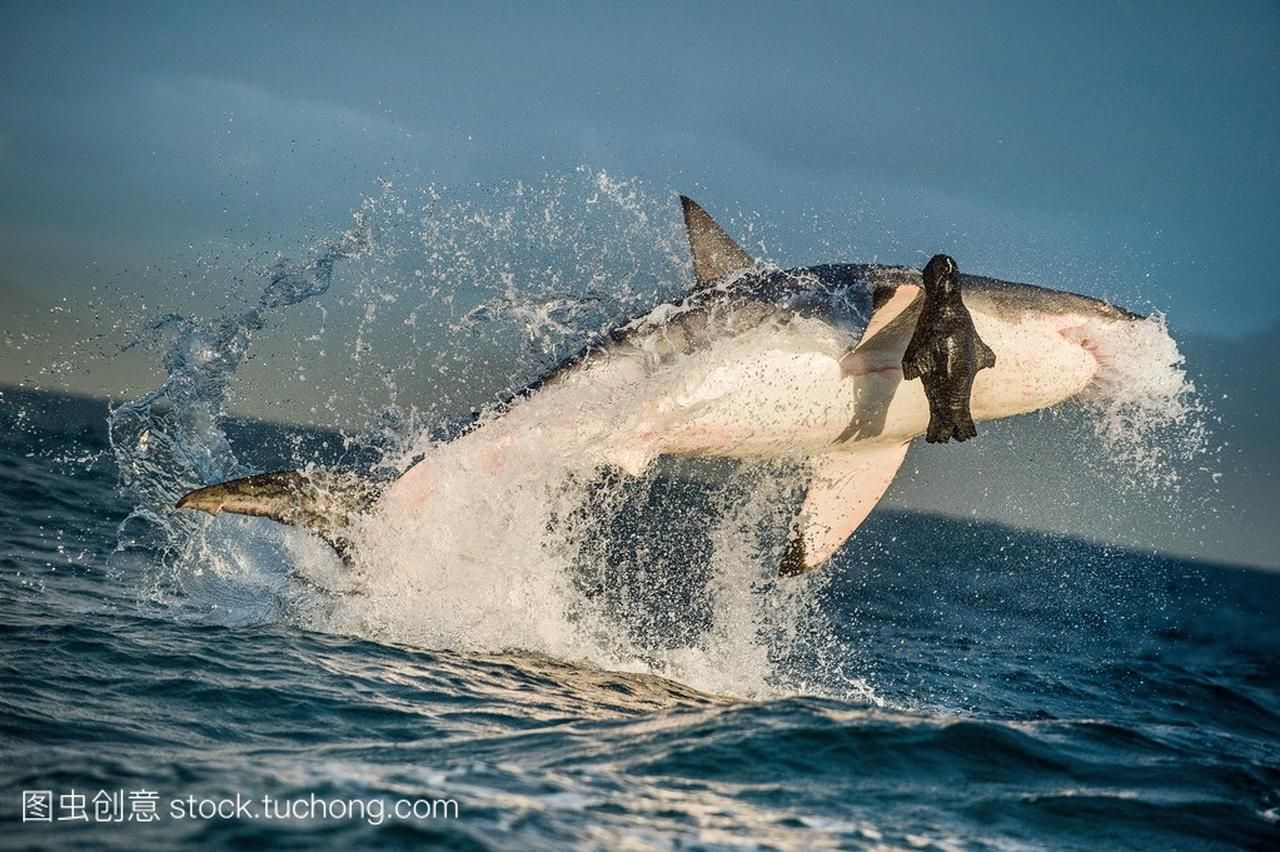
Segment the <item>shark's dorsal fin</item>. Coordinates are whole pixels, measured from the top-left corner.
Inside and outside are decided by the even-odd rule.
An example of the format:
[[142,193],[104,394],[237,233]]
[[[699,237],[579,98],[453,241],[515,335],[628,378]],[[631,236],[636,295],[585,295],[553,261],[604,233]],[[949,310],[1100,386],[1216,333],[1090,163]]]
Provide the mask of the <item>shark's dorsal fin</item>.
[[680,195],[689,242],[696,282],[694,289],[704,287],[754,266],[757,262],[738,245],[720,225],[698,204],[686,196]]

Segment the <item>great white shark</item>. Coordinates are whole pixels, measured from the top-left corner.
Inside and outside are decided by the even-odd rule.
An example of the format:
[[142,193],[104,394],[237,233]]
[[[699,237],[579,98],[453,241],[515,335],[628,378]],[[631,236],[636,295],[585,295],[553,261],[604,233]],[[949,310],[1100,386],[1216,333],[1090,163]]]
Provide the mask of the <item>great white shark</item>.
[[[681,196],[695,280],[684,300],[663,305],[607,333],[512,397],[497,416],[484,419],[449,445],[476,448],[496,466],[516,463],[535,430],[540,441],[571,442],[593,462],[640,476],[661,455],[798,460],[809,467],[808,487],[779,568],[783,575],[804,573],[826,562],[856,530],[888,489],[913,440],[927,433],[931,408],[922,381],[906,381],[903,361],[909,342],[930,330],[920,324],[925,301],[921,271],[911,267],[873,264],[826,264],[785,270],[753,259],[696,202]],[[982,422],[1050,408],[1086,390],[1099,371],[1098,343],[1120,324],[1142,321],[1143,316],[1087,296],[961,273],[957,284],[979,340],[994,353],[994,364],[969,377],[972,420]],[[431,453],[385,485],[343,471],[284,471],[251,476],[197,489],[179,500],[177,507],[260,516],[311,529],[348,558],[356,546],[349,533],[355,518],[370,513],[400,527],[431,500],[433,457]]]

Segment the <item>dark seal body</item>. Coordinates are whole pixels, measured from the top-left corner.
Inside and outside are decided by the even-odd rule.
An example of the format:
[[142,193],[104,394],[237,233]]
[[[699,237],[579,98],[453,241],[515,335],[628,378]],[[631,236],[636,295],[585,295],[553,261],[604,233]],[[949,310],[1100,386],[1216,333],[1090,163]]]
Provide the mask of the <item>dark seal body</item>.
[[903,373],[906,380],[921,379],[930,410],[926,439],[929,443],[945,443],[952,439],[963,441],[977,435],[970,409],[970,401],[973,382],[978,371],[995,365],[996,355],[979,337],[970,315],[962,300],[958,271],[953,260],[945,255],[935,255],[923,270],[924,304],[914,332],[903,357]]

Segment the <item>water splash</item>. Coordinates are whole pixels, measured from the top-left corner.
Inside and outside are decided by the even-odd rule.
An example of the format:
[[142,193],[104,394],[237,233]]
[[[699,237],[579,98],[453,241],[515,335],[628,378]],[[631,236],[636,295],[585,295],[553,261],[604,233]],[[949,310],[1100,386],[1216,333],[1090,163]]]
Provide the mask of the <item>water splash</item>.
[[120,527],[120,548],[142,547],[168,554],[189,544],[194,522],[171,509],[177,497],[198,486],[245,474],[223,430],[224,407],[235,372],[249,357],[254,338],[275,316],[304,301],[323,295],[331,285],[335,264],[360,257],[370,251],[370,233],[358,216],[355,228],[345,232],[306,263],[292,264],[281,258],[269,269],[257,303],[250,309],[207,325],[177,314],[166,315],[148,325],[145,335],[122,348],[155,347],[169,340],[163,361],[166,375],[161,385],[141,398],[111,410],[109,421],[109,439],[119,473],[121,491],[136,506]]
[[[829,672],[813,672],[806,650],[839,642],[825,622],[819,600],[829,578],[822,574],[779,584],[776,571],[787,523],[798,495],[798,470],[784,466],[744,466],[693,485],[679,462],[638,479],[602,473],[589,462],[582,447],[541,438],[551,433],[534,428],[519,446],[493,453],[492,441],[458,441],[435,448],[428,460],[430,491],[409,515],[366,517],[358,565],[360,594],[341,597],[323,612],[312,612],[308,627],[430,647],[480,652],[505,651],[544,654],[616,670],[659,674],[713,693],[753,696],[794,693],[802,681],[834,689]],[[865,701],[872,694],[865,684],[850,677],[835,690]]]
[[1094,340],[1093,352],[1100,365],[1093,384],[1077,400],[1088,414],[1093,431],[1105,449],[1107,462],[1116,475],[1111,478],[1123,486],[1148,490],[1178,492],[1186,471],[1203,467],[1203,460],[1214,452],[1209,411],[1184,369],[1184,359],[1167,327],[1165,317],[1157,311],[1144,321],[1109,324]]

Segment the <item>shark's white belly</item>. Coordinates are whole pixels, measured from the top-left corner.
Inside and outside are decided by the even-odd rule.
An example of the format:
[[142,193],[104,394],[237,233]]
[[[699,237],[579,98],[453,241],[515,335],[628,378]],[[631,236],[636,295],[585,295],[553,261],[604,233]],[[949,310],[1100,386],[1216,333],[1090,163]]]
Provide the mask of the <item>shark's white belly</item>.
[[[930,414],[921,381],[904,382],[900,363],[915,322],[884,325],[853,349],[838,331],[819,321],[796,321],[781,327],[769,326],[718,341],[707,348],[656,366],[638,352],[598,361],[535,394],[492,423],[461,438],[445,450],[473,454],[480,469],[503,469],[523,458],[555,452],[640,473],[660,454],[755,458],[802,458],[829,453],[903,444],[926,432]],[[1098,364],[1081,340],[1090,328],[1088,319],[1063,315],[1007,320],[971,308],[976,329],[997,355],[997,366],[977,374],[970,407],[976,421],[990,420],[1049,407],[1081,391],[1092,379]],[[398,481],[389,496],[421,495],[427,485],[428,465],[420,465]]]
[[[679,382],[648,402],[649,415],[640,419],[640,440],[660,452],[739,457],[802,456],[876,444],[900,444],[925,433],[930,418],[921,381],[904,381],[900,364],[910,331],[890,327],[849,353],[837,335],[809,327],[783,332],[774,329],[751,334],[690,358],[701,362],[682,365]],[[990,420],[1049,407],[1081,391],[1093,378],[1098,362],[1068,331],[1087,321],[1062,316],[1011,323],[976,311],[972,314],[979,334],[997,354],[997,366],[977,374],[971,404],[975,420]]]
[[822,350],[796,351],[775,348],[756,351],[747,361],[720,362],[686,376],[673,391],[658,402],[656,423],[667,426],[663,452],[705,454],[711,447],[713,454],[740,457],[803,455],[830,447],[849,423],[859,392],[858,384],[843,374],[838,354]]

